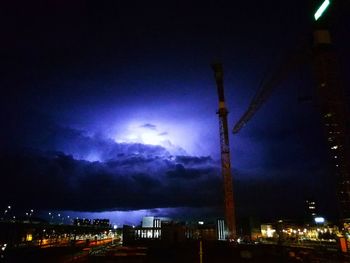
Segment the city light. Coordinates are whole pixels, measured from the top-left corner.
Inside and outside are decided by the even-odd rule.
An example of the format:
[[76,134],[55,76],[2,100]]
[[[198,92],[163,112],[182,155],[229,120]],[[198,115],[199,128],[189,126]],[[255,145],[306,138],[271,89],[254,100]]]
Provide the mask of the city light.
[[32,233],[31,235],[30,233],[26,235],[26,241],[32,241],[33,239]]
[[330,4],[330,0],[325,0],[322,4],[317,10],[314,15],[314,18],[316,22],[323,14]]
[[6,251],[5,250],[7,246],[7,244],[3,244],[3,246],[1,248],[2,251]]
[[334,146],[333,146],[330,148],[334,150],[338,148],[338,146],[336,145]]
[[316,224],[317,223],[324,223],[325,221],[326,220],[322,217],[316,217],[314,219]]

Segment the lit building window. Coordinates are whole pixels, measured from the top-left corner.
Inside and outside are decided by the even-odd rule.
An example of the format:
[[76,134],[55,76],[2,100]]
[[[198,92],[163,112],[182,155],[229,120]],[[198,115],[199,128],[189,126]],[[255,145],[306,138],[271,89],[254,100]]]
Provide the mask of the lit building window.
[[27,234],[26,237],[26,241],[32,241],[32,234]]
[[335,145],[330,148],[334,150],[338,148],[338,146],[336,145]]

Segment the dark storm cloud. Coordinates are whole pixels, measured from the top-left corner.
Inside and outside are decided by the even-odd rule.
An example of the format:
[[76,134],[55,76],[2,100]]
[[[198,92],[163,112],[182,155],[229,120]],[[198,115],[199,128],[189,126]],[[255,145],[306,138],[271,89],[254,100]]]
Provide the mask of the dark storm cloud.
[[[75,159],[71,156],[57,152],[23,151],[19,153],[1,155],[0,164],[2,171],[7,176],[2,179],[0,198],[2,202],[9,203],[24,208],[32,207],[46,209],[58,209],[88,211],[149,209],[161,207],[220,207],[222,203],[222,183],[219,167],[211,164],[204,165],[200,168],[194,168],[190,165],[184,165],[177,162],[176,158],[170,159],[163,157],[158,158],[146,157],[136,158],[132,155],[104,162],[91,162]],[[316,197],[330,201],[334,199],[330,190],[325,190],[322,182],[327,181],[331,184],[324,171],[300,174],[296,171],[292,171],[287,175],[283,170],[272,174],[268,174],[262,179],[245,178],[244,172],[235,169],[235,195],[237,202],[237,208],[240,215],[248,216],[253,214],[268,218],[277,211],[279,216],[303,216],[303,202],[310,190],[319,191],[321,196]],[[302,185],[295,177],[303,177]],[[136,168],[141,165],[143,169]],[[150,167],[155,168],[151,172]]]
[[140,126],[140,127],[149,129],[154,130],[158,129],[157,128],[157,126],[153,124],[147,123]]
[[198,169],[185,169],[184,165],[178,164],[174,167],[176,168],[173,170],[168,171],[167,174],[169,177],[170,178],[178,179],[179,178],[190,180],[193,179],[197,179],[206,173],[205,172],[205,171]]
[[214,162],[214,160],[209,156],[203,156],[199,157],[195,156],[176,156],[176,162],[181,163],[185,165],[190,165],[194,166],[199,165],[204,165],[213,164]]
[[[55,152],[47,153],[32,151],[20,152],[22,153],[2,155],[0,160],[2,169],[7,175],[1,186],[1,199],[13,203],[20,207],[27,207],[32,206],[41,208],[72,209],[76,210],[131,209],[188,206],[200,207],[207,205],[217,205],[218,198],[215,198],[220,188],[220,181],[217,176],[218,170],[216,166],[204,171],[183,167],[179,170],[175,161],[161,160],[164,164],[161,168],[157,159],[135,158],[131,155],[127,158],[117,159],[107,162],[89,162],[81,160],[76,160],[71,156]],[[143,165],[143,171],[147,171],[152,165],[157,167],[157,174],[144,172],[140,173],[137,166]],[[195,194],[196,186],[207,190]],[[168,177],[169,172],[176,176],[176,180]],[[193,176],[197,179],[194,183]],[[180,176],[181,172],[185,175]]]
[[[8,129],[4,135],[7,151],[1,152],[0,165],[4,180],[1,186],[1,202],[14,204],[18,207],[31,207],[51,209],[67,209],[85,211],[109,210],[116,209],[126,210],[162,207],[176,207],[185,206],[200,207],[221,204],[217,192],[220,191],[220,184],[218,167],[209,162],[207,157],[200,162],[201,157],[181,156],[172,156],[164,147],[134,143],[119,143],[98,134],[89,134],[85,131],[57,125],[49,116],[33,111],[27,111],[27,114],[17,112],[13,120],[21,120],[11,125],[7,125]],[[205,190],[193,196],[197,186]],[[155,125],[146,124],[146,128],[156,128]],[[11,118],[3,121],[8,122]]]
[[25,109],[12,112],[9,109],[8,114],[2,115],[0,119],[2,124],[8,128],[0,130],[1,139],[0,144],[2,148],[10,150],[17,147],[38,149],[46,151],[59,151],[72,156],[76,159],[95,161],[101,161],[114,160],[117,156],[119,160],[133,156],[133,164],[147,162],[145,159],[140,159],[142,156],[156,158],[160,156],[170,156],[170,154],[164,147],[153,145],[146,145],[138,143],[117,143],[111,139],[99,134],[90,134],[86,131],[59,125],[49,116],[40,112],[25,108]]

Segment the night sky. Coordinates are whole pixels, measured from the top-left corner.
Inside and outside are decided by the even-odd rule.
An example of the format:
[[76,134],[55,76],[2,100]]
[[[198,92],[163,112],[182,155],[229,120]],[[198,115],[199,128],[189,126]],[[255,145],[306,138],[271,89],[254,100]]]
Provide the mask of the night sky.
[[[216,113],[218,102],[213,74],[210,64],[213,59],[219,59],[223,62],[225,74],[225,89],[230,129],[244,112],[264,77],[271,76],[285,56],[304,47],[310,47],[312,38],[311,5],[306,0],[287,1],[214,1],[210,3],[183,1],[22,1],[5,5],[1,12],[1,79],[0,204],[2,208],[9,204],[20,210],[33,208],[44,211],[107,212],[97,216],[117,216],[117,222],[139,221],[138,215],[156,215],[177,218],[222,217],[223,194],[220,167],[218,117]],[[303,216],[305,199],[314,197],[322,214],[331,218],[336,216],[334,181],[319,114],[310,65],[303,65],[290,75],[273,93],[269,100],[239,134],[230,136],[236,205],[239,217],[257,216],[263,219],[286,218],[299,218]],[[336,17],[331,28],[340,60],[345,86],[349,87],[350,23],[345,6],[339,4]],[[302,102],[299,98],[311,95],[312,101]]]

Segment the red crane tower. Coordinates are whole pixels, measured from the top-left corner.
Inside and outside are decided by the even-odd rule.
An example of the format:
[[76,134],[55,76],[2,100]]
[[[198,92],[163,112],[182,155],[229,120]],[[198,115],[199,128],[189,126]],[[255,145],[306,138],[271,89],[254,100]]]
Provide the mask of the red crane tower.
[[235,208],[234,206],[233,189],[232,176],[230,158],[229,138],[228,131],[228,123],[227,118],[228,112],[226,108],[225,103],[223,81],[223,68],[221,63],[213,63],[212,66],[214,73],[217,87],[219,102],[219,109],[217,113],[219,117],[220,140],[221,154],[221,159],[222,173],[224,185],[225,218],[228,235],[228,239],[231,240],[236,237]]

